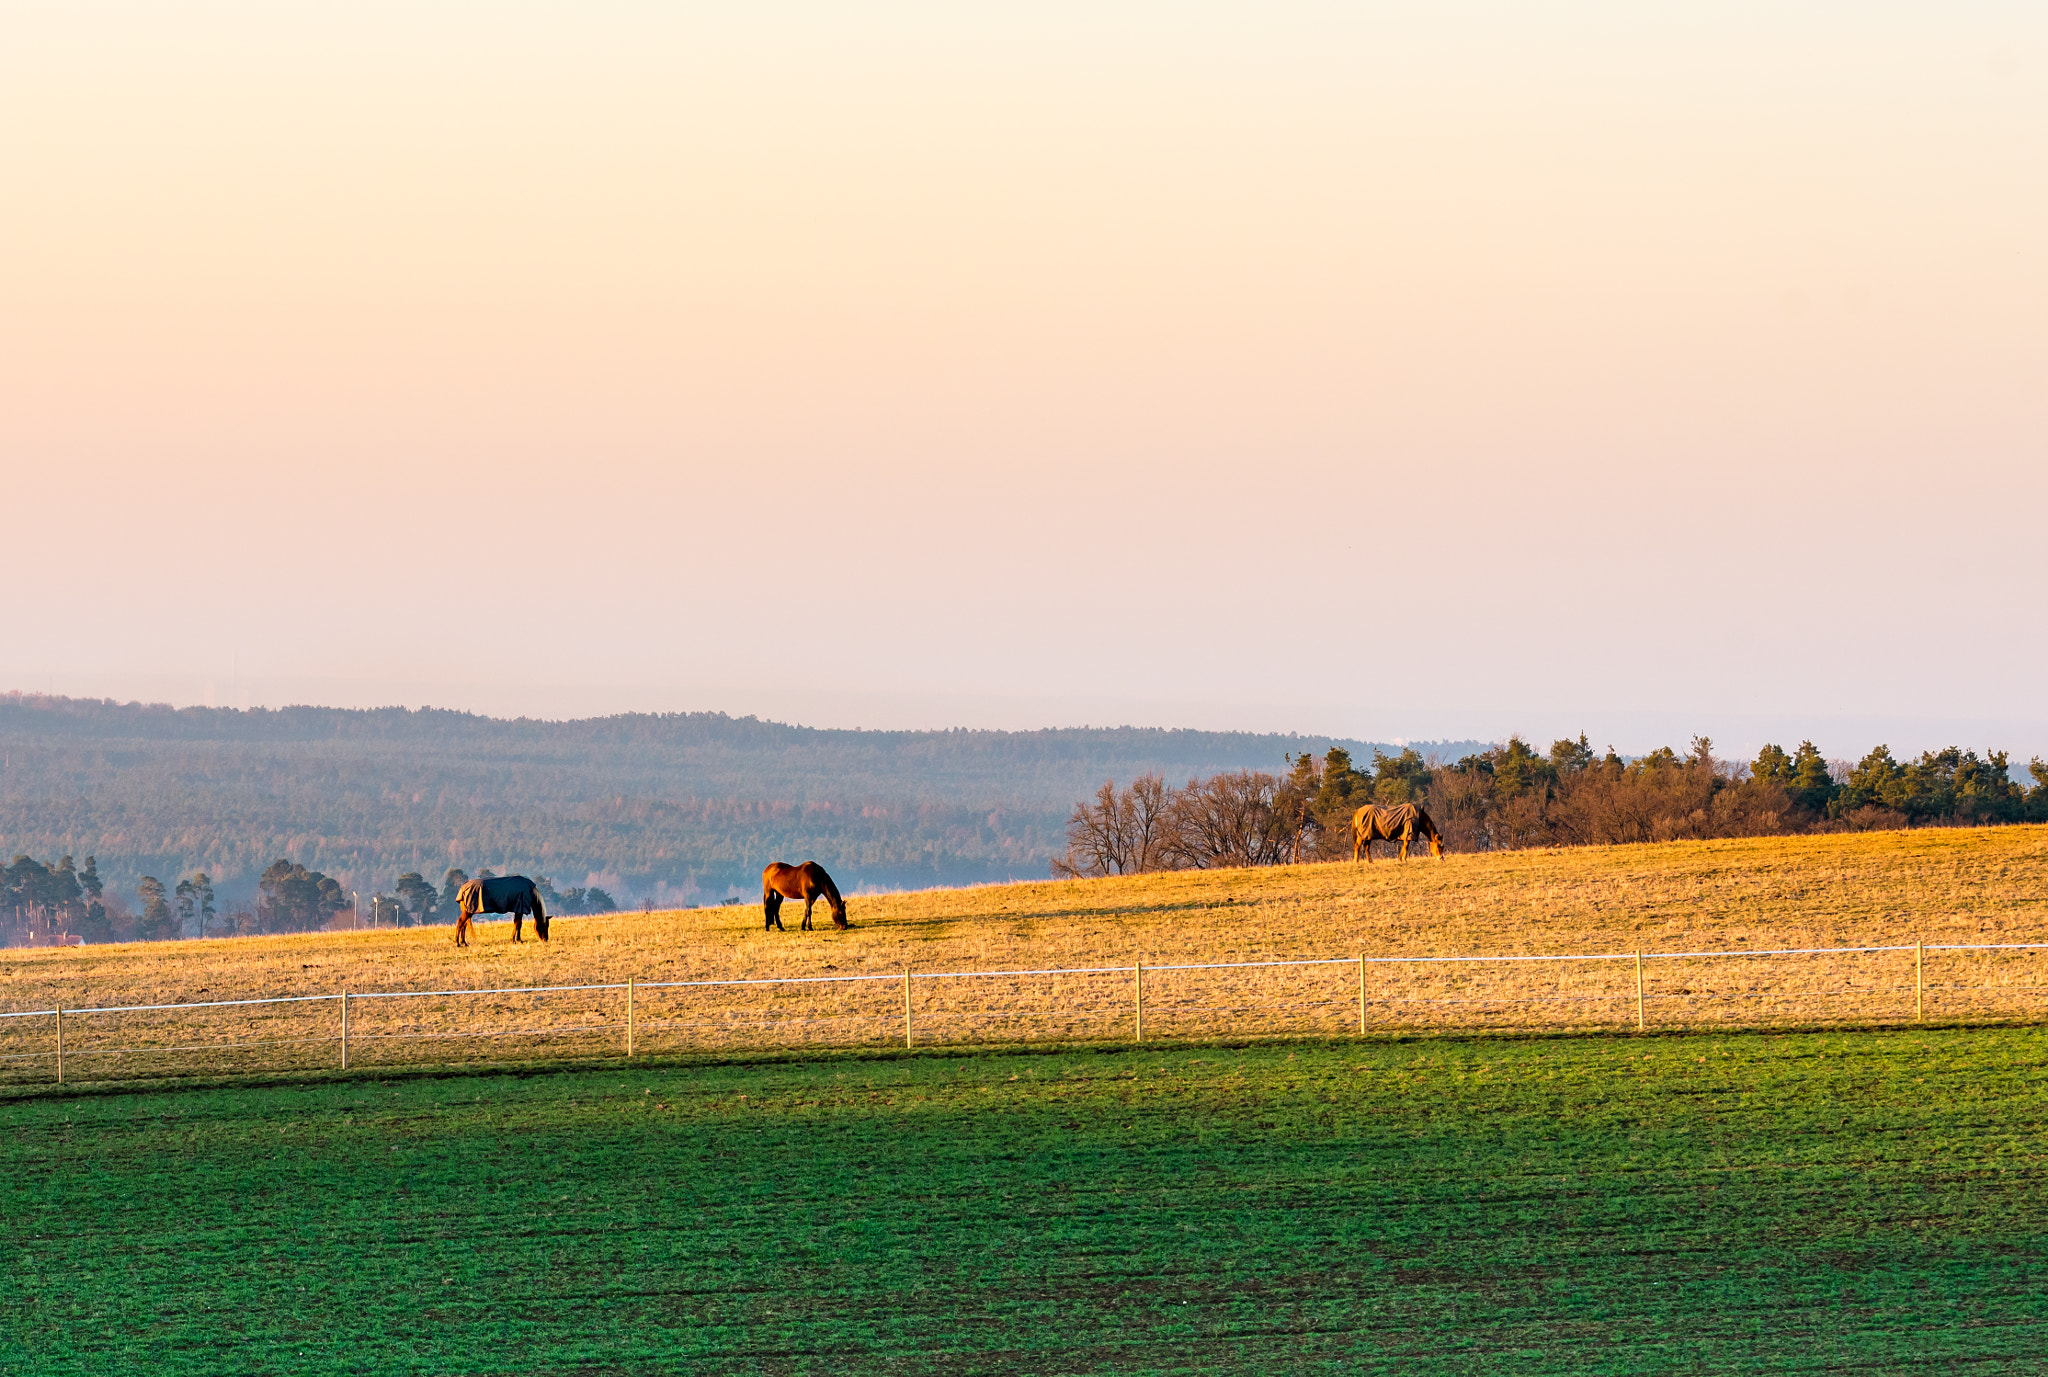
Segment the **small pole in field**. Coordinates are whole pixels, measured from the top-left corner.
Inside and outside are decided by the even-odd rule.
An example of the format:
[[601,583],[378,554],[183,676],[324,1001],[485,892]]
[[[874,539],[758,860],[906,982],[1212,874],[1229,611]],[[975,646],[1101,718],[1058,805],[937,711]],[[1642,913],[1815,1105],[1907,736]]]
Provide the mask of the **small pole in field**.
[[1135,1041],[1142,1042],[1144,1037],[1143,1026],[1143,1006],[1142,961],[1134,964],[1134,991],[1136,1032]]
[[55,1011],[56,1017],[56,1065],[57,1083],[61,1085],[64,1081],[64,1047],[62,1013],[61,1006]]
[[341,993],[341,1069],[345,1072],[348,1068],[348,993],[345,988]]
[[1923,1013],[1923,964],[1924,943],[1916,942],[1915,975],[1915,1021],[1922,1021]]
[[904,1029],[905,1045],[908,1049],[912,1044],[911,972],[906,968],[903,981],[904,1011]]
[[1366,1031],[1366,959],[1361,952],[1358,962],[1358,984],[1359,1030],[1362,1037]]
[[1639,949],[1635,955],[1636,1005],[1637,1026],[1639,1031],[1643,1030],[1645,1025],[1644,1014],[1644,995],[1642,954]]
[[634,1054],[634,978],[628,977],[626,998],[626,1056],[630,1059]]

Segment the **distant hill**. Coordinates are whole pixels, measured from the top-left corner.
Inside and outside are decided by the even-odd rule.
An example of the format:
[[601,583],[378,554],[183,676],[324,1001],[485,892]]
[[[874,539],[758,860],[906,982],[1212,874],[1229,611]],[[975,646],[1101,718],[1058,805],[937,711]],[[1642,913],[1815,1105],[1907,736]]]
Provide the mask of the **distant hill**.
[[[819,859],[849,888],[892,888],[1044,877],[1073,803],[1103,783],[1157,771],[1174,781],[1242,767],[1282,772],[1286,755],[1340,747],[1365,760],[1390,745],[1337,738],[1136,728],[898,732],[817,729],[710,713],[631,715],[563,722],[496,719],[440,709],[207,709],[11,694],[0,698],[0,854],[95,856],[114,889],[127,893],[145,872],[167,880],[205,868],[228,897],[249,894],[262,867],[282,856],[335,876],[367,897],[410,869],[436,880],[450,866],[546,874],[560,887],[597,880],[616,895],[673,904],[753,891],[769,859]],[[1484,742],[1411,743],[1447,758],[1484,748]]]

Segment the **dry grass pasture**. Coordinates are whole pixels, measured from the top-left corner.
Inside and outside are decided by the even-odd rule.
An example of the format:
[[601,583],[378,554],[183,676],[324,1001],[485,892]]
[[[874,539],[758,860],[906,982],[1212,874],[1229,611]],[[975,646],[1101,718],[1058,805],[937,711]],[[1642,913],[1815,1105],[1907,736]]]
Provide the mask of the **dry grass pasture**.
[[[509,923],[487,923],[472,948],[455,950],[447,927],[0,953],[0,1011],[329,995],[349,989],[351,1062],[452,1062],[616,1055],[624,1049],[625,995],[613,990],[378,999],[375,994],[635,983],[637,1051],[901,1043],[905,970],[912,970],[912,1033],[920,1044],[1127,1040],[1136,1033],[1132,967],[1325,958],[1345,965],[1145,973],[1145,1038],[1179,1040],[1357,1032],[1360,957],[1613,955],[1613,961],[1367,965],[1366,1028],[1632,1029],[1637,1011],[1633,952],[1644,951],[1644,1021],[1654,1028],[1906,1022],[1914,1016],[1915,953],[1672,959],[1671,952],[2048,941],[2048,827],[2024,826],[1584,848],[1041,883],[852,897],[852,930],[795,931],[762,932],[759,905],[555,920],[553,942],[512,944]],[[66,1017],[67,1078],[193,1074],[333,1064],[338,1050],[339,1000]],[[2032,1021],[2048,991],[2048,952],[1927,953],[1923,975],[1925,1017],[1936,1022]],[[47,1080],[54,1067],[54,1019],[0,1019],[0,1079]],[[1122,968],[1098,975],[998,974],[936,979],[943,972],[1028,972],[1087,967]],[[807,983],[659,988],[659,982],[791,979]]]

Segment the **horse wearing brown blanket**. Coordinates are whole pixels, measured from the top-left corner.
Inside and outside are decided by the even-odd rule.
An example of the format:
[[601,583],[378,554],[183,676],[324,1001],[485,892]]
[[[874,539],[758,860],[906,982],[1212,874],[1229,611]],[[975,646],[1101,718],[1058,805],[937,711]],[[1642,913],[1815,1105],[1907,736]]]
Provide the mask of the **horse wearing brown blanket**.
[[1443,846],[1438,830],[1429,815],[1418,805],[1405,803],[1388,807],[1366,805],[1355,812],[1351,825],[1354,848],[1354,864],[1362,857],[1370,864],[1370,845],[1374,840],[1396,841],[1400,843],[1399,859],[1405,861],[1411,842],[1418,833],[1427,839],[1432,856],[1442,858]]

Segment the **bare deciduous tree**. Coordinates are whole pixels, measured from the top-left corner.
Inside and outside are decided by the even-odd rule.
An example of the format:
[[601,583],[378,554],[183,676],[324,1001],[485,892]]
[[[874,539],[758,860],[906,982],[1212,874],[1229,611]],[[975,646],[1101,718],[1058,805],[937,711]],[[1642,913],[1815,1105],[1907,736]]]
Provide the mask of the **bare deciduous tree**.
[[1149,774],[1136,779],[1127,790],[1119,791],[1112,780],[1104,783],[1093,802],[1078,802],[1068,824],[1069,851],[1051,862],[1054,876],[1074,878],[1137,873],[1175,868],[1167,846],[1169,812],[1175,795],[1157,774]]
[[1216,868],[1276,864],[1287,860],[1295,842],[1295,831],[1274,807],[1279,782],[1272,775],[1248,770],[1214,776],[1204,784],[1193,780],[1174,795],[1170,812],[1170,853],[1186,868]]

